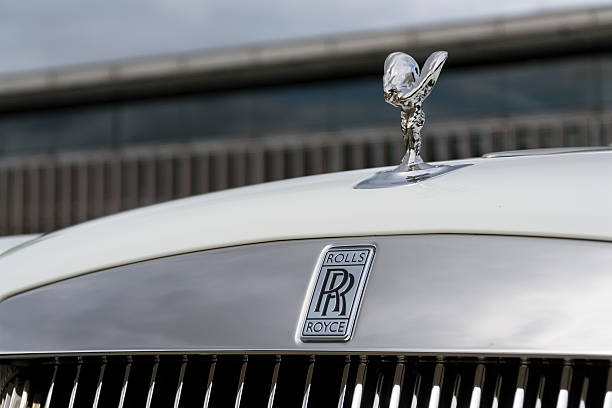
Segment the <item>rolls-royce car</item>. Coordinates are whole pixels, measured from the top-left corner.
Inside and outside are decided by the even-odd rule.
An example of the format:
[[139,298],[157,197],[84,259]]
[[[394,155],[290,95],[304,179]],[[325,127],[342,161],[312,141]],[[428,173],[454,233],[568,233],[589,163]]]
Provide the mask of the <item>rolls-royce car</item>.
[[532,407],[612,406],[612,326],[609,321],[612,308],[612,151],[586,151],[574,153],[523,155],[512,154],[450,162],[460,169],[416,184],[376,189],[355,189],[357,184],[377,171],[371,169],[308,177],[213,193],[109,216],[26,241],[1,255],[0,350],[2,407],[61,406],[258,406],[291,407],[295,406]]
[[[420,115],[420,100],[413,104],[414,88],[389,89],[389,101],[402,104],[402,127],[408,152],[398,168],[366,169],[293,179],[201,195],[113,215],[40,236],[19,238],[0,257],[0,407],[247,407],[576,408],[595,407],[612,408],[612,162],[611,148],[556,149],[494,153],[478,158],[427,164],[420,159],[420,124],[412,125],[412,115]],[[445,56],[438,53],[423,69],[420,96],[431,90]],[[396,54],[385,69],[411,61]]]

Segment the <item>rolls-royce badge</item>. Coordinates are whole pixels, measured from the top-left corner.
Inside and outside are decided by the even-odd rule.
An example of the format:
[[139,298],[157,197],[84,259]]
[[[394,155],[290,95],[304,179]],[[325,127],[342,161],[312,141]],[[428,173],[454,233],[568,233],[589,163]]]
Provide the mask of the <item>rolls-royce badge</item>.
[[363,292],[367,281],[371,263],[375,254],[375,247],[370,245],[362,246],[333,246],[325,248],[316,267],[304,308],[304,315],[301,320],[300,331],[300,340],[305,341],[348,341],[351,336],[360,305]]

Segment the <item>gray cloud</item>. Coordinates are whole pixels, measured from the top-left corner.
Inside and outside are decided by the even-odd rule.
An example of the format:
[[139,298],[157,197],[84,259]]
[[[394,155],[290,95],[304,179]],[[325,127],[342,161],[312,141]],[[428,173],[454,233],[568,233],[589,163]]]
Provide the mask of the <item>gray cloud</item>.
[[[355,0],[263,0],[254,1],[226,0],[197,1],[193,0],[136,0],[85,2],[81,0],[34,0],[23,2],[0,2],[0,73],[44,68],[134,57],[284,40],[348,32],[354,32],[428,24],[452,20],[478,19],[490,16],[531,13],[549,9],[584,6],[583,3],[572,0],[518,0],[506,1],[474,0],[458,1],[440,0],[404,1],[382,0],[373,1]],[[592,5],[609,4],[609,1],[593,0]]]

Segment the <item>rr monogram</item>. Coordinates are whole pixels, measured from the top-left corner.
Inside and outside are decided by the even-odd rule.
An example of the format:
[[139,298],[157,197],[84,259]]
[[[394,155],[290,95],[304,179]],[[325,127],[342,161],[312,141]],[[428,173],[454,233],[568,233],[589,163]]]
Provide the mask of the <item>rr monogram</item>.
[[339,314],[339,316],[346,316],[346,304],[345,295],[350,291],[354,284],[355,279],[354,276],[344,269],[335,269],[329,268],[326,273],[316,306],[315,311],[320,312],[321,303],[325,298],[321,315],[326,317],[329,304],[333,298],[335,305],[332,311]]

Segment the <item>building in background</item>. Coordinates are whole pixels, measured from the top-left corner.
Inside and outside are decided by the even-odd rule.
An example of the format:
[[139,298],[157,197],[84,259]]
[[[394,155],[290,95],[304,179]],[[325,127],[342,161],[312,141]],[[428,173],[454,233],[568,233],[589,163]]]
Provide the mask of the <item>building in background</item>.
[[314,39],[305,41],[127,61],[20,74],[0,76],[0,235],[48,231],[122,210],[201,193],[283,178],[398,163],[402,154],[398,111],[383,102],[381,82],[383,60],[390,51],[405,50],[422,62],[429,53],[442,48],[451,54],[434,92],[427,100],[424,157],[432,161],[480,155],[489,151],[538,147],[604,145],[612,143],[612,7],[516,18],[501,19],[456,25]]

